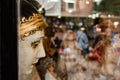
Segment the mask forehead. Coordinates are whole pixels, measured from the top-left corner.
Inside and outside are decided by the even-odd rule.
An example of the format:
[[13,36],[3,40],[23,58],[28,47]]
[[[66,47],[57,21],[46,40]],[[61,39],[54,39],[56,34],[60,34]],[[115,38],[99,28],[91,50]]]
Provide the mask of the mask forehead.
[[35,33],[27,37],[25,37],[24,41],[31,42],[37,41],[39,39],[44,37],[44,31],[36,31]]

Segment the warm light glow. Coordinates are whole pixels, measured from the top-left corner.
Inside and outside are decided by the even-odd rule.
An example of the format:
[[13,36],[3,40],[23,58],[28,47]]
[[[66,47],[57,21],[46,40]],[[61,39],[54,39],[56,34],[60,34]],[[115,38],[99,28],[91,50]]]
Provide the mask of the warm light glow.
[[99,17],[99,13],[96,13],[96,17]]
[[111,16],[109,13],[108,17],[110,18]]
[[61,18],[61,16],[58,16],[58,18]]
[[84,31],[85,29],[86,28],[81,28],[81,31]]
[[91,18],[92,16],[93,15],[89,15],[87,16]]
[[90,2],[88,1],[86,1],[86,4],[90,4]]
[[95,19],[96,18],[96,14],[93,14],[92,17],[92,19]]
[[114,23],[115,28],[117,28],[117,27],[119,23],[120,22],[116,21]]
[[97,33],[98,32],[101,32],[101,28],[96,28]]
[[73,10],[68,10],[69,13],[73,12]]

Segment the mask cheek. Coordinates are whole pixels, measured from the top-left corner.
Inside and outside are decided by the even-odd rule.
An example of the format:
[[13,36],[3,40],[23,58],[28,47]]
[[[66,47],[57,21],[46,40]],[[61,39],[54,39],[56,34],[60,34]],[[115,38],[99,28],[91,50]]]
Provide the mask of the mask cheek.
[[45,53],[44,46],[43,48],[43,43],[41,41],[40,44],[37,50],[38,50],[37,54],[37,58],[45,57],[46,54]]

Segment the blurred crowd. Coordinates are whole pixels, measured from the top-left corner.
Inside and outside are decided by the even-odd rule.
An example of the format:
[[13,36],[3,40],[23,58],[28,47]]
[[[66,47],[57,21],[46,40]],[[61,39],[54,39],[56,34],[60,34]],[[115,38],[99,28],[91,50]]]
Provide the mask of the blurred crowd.
[[[111,20],[107,20],[101,19],[101,20],[91,28],[92,33],[90,34],[88,34],[86,30],[91,30],[84,27],[86,26],[78,27],[75,30],[73,27],[69,27],[69,29],[66,25],[62,24],[56,26],[54,23],[48,25],[48,26],[45,30],[45,37],[43,41],[46,54],[46,57],[40,59],[36,66],[37,66],[37,68],[42,80],[120,80],[120,31],[115,31],[114,28],[115,28],[112,21]],[[89,35],[93,35],[91,39]]]

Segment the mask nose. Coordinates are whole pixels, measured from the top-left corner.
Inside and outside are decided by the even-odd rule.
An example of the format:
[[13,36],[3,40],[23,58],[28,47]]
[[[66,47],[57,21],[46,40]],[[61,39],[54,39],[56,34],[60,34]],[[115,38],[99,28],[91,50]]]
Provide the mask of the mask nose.
[[46,53],[45,55],[45,51],[43,45],[43,41],[41,41],[38,49],[37,58],[45,57]]

